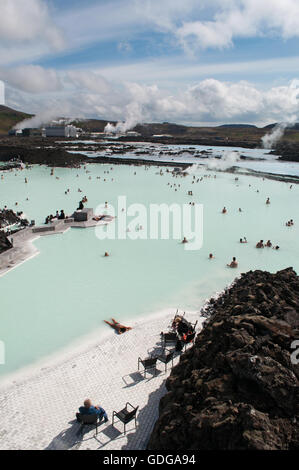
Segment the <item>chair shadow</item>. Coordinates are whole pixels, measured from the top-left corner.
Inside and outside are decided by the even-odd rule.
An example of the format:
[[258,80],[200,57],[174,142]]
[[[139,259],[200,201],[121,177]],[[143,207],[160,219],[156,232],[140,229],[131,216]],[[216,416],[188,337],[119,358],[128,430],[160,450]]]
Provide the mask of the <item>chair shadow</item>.
[[[96,429],[94,425],[85,425],[81,432],[81,425],[75,419],[69,422],[72,426],[63,431],[56,436],[44,450],[79,450],[82,443],[83,442],[96,438]],[[104,422],[98,423],[98,432],[101,432],[100,427]],[[90,432],[93,434],[89,436]]]
[[83,440],[83,436],[80,430],[80,424],[75,420],[68,423],[73,425],[69,428],[64,430],[55,437],[53,439],[50,443],[44,450],[66,450],[71,449],[78,450],[80,447]]
[[122,377],[122,379],[125,384],[126,385],[122,388],[128,388],[133,386],[145,379],[144,378],[140,371],[136,371],[136,372],[131,373]]
[[[123,382],[124,381],[125,385],[123,389],[132,387],[143,381],[148,381],[154,379],[159,376],[159,375],[164,373],[165,372],[157,368],[153,368],[146,371],[146,375],[144,377],[144,371],[137,371],[122,377]],[[132,380],[131,384],[128,380],[129,376]]]
[[[108,444],[112,441],[115,441],[123,437],[123,432],[119,431],[115,426],[110,425],[108,426],[102,430],[101,430],[97,436],[95,436],[95,440],[101,445],[97,449],[102,449]],[[108,440],[102,441],[100,436],[102,435],[109,439]]]

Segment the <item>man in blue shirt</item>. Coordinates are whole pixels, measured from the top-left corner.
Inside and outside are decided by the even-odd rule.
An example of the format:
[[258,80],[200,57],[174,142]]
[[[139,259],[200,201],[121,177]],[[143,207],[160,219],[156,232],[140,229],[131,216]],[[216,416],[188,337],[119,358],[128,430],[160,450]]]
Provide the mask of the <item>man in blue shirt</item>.
[[105,424],[108,420],[108,418],[107,414],[104,409],[99,406],[93,406],[90,399],[86,399],[84,402],[84,406],[79,407],[79,413],[76,414],[78,422],[79,420],[80,422],[80,415],[84,415],[97,414],[98,416],[99,421],[101,421],[104,417],[104,420]]

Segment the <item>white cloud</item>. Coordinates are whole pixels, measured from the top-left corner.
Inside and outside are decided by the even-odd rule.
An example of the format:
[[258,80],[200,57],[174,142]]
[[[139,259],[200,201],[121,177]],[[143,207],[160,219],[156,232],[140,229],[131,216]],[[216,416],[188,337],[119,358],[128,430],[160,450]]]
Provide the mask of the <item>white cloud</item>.
[[235,0],[219,2],[218,0],[211,0],[210,4],[218,7],[214,13],[213,18],[208,20],[197,19],[192,21],[186,21],[181,25],[176,27],[173,31],[185,49],[193,50],[199,48],[217,47],[219,48],[231,46],[236,38],[267,36],[286,39],[299,36],[299,2],[295,0]]
[[0,68],[0,79],[1,79],[7,82],[12,86],[20,90],[31,93],[40,93],[58,91],[62,89],[62,84],[55,69],[45,69],[39,66],[33,65],[26,65],[12,68]]
[[73,71],[68,71],[66,75],[66,79],[69,79],[76,87],[80,89],[85,89],[97,93],[101,94],[105,94],[109,92],[111,88],[110,84],[109,84],[105,78],[98,73],[90,70],[84,71],[86,70],[71,70]]
[[119,51],[124,53],[126,54],[131,52],[132,51],[132,47],[131,45],[128,41],[124,40],[119,42],[117,47]]
[[220,48],[232,46],[236,38],[264,36],[277,37],[285,39],[299,36],[299,0],[160,0],[115,0],[108,2],[92,4],[83,4],[78,8],[73,8],[56,17],[56,21],[64,31],[69,40],[69,44],[75,46],[100,41],[114,40],[121,44],[127,44],[129,40],[141,34],[158,31],[168,34],[170,38],[176,38],[177,42],[187,50],[195,50],[199,48]]
[[0,0],[0,64],[6,66],[10,64],[23,63],[28,60],[31,61],[52,52],[57,52],[63,49],[66,45],[62,31],[55,24],[45,0]]
[[63,45],[63,39],[61,33],[51,19],[47,5],[44,0],[1,0],[0,31],[0,39],[6,41],[15,42],[19,42],[37,40],[42,40],[47,42],[50,47],[59,50]]
[[240,122],[260,124],[267,124],[271,122],[292,122],[299,117],[299,88],[296,80],[284,86],[274,87],[264,90],[256,88],[253,84],[242,81],[234,83],[211,79],[206,79],[186,88],[178,89],[175,94],[154,85],[149,86],[128,82],[118,86],[108,83],[104,94],[101,88],[82,86],[78,80],[74,89],[74,79],[68,83],[69,74],[65,73],[63,80],[65,88],[61,91],[45,95],[30,95],[21,91],[16,91],[8,86],[7,93],[7,103],[13,107],[44,116],[59,117],[94,117],[110,120],[125,121],[124,129],[133,128],[138,122],[169,121],[180,123],[219,123]]

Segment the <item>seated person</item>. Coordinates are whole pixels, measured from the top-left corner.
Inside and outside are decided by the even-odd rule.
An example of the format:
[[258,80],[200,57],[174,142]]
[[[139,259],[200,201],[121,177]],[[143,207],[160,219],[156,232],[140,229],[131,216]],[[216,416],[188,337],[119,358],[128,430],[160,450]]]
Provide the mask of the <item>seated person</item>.
[[178,322],[177,331],[179,336],[182,337],[185,335],[194,333],[193,332],[193,328],[191,324],[186,320],[183,317],[179,323]]
[[58,218],[60,220],[64,220],[66,218],[65,215],[64,210],[62,210],[61,209],[60,214]]
[[100,421],[104,418],[104,420],[105,424],[108,420],[108,418],[107,414],[104,409],[99,406],[93,406],[90,399],[86,399],[84,402],[84,406],[79,407],[79,413],[76,413],[77,421],[80,422],[80,415],[86,415],[97,414],[99,418],[99,422]]
[[175,329],[176,330],[179,323],[183,318],[181,315],[175,315],[174,319],[172,323],[172,329]]

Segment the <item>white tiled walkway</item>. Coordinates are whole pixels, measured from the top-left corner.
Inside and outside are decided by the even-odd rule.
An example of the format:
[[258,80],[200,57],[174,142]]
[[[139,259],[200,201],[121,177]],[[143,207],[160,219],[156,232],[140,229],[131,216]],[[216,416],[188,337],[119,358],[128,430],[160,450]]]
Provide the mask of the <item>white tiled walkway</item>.
[[[148,320],[132,323],[134,329],[120,336],[116,335],[113,330],[95,346],[89,348],[84,353],[78,354],[59,365],[42,369],[27,379],[0,390],[0,449],[102,449],[106,450],[129,449],[144,449],[150,436],[151,431],[158,416],[159,399],[166,393],[165,381],[169,373],[164,373],[164,364],[158,363],[159,372],[155,378],[148,372],[146,380],[137,370],[138,356],[145,358],[152,349],[160,347],[160,331],[166,331],[174,313],[166,313],[162,316],[151,316]],[[91,398],[94,403],[102,406],[108,414],[109,422],[100,426],[96,437],[94,427],[87,427],[82,437],[79,432],[79,424],[74,420],[75,414],[85,398]],[[127,435],[123,436],[123,423],[116,423],[114,429],[111,425],[113,410],[119,411],[128,402],[140,408],[137,416],[138,428],[134,430],[134,421],[127,425]],[[191,321],[200,320],[199,313],[189,313],[185,316]],[[180,359],[176,357],[175,364]]]

